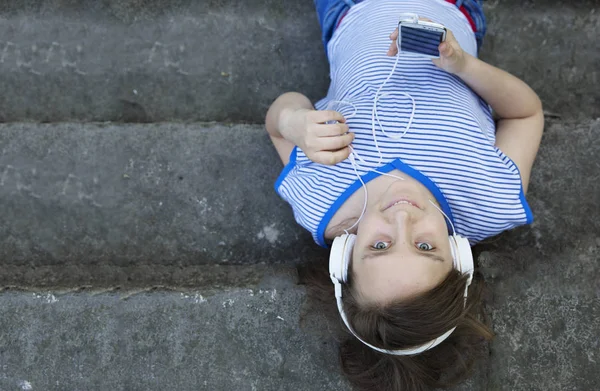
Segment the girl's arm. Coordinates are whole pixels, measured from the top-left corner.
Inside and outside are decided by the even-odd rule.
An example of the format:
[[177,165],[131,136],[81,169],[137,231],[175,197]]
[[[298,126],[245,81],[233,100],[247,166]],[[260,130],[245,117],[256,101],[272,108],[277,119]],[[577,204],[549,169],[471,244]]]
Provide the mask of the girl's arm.
[[[487,102],[499,118],[496,130],[496,145],[500,150],[514,161],[520,171],[524,192],[527,191],[532,166],[539,147],[544,125],[544,119],[541,101],[534,91],[524,82],[512,75],[480,60],[463,51],[450,30],[448,30],[445,42],[441,43],[439,49],[441,58],[432,60],[440,68],[461,78],[467,85]],[[396,42],[398,33],[397,29],[391,35],[392,43],[388,51],[388,55],[392,56],[398,53]]]
[[344,118],[339,112],[331,111],[319,111],[315,110],[309,99],[300,93],[290,92],[282,95],[273,102],[266,115],[266,128],[277,151],[283,163],[288,164],[290,154],[294,146],[298,146],[313,162],[330,165],[334,165],[346,159],[350,153],[349,146],[354,138],[354,133],[350,133]]
[[282,134],[281,130],[282,124],[282,120],[286,113],[292,111],[300,109],[315,110],[309,99],[300,93],[290,92],[282,95],[275,100],[270,107],[267,113],[265,121],[266,129],[284,165],[288,164],[290,156],[295,144],[285,138]]
[[526,83],[514,76],[498,68],[484,62],[479,59],[464,52],[464,63],[455,74],[459,77],[491,106],[497,116],[501,119],[516,119],[530,117],[542,111],[542,105],[540,99],[536,94]]
[[465,53],[464,65],[460,71],[455,73],[459,77],[491,106],[498,118],[496,134],[496,146],[514,161],[520,171],[524,192],[527,192],[531,171],[541,140],[544,124],[544,118],[541,101],[534,91],[524,82],[512,75]]

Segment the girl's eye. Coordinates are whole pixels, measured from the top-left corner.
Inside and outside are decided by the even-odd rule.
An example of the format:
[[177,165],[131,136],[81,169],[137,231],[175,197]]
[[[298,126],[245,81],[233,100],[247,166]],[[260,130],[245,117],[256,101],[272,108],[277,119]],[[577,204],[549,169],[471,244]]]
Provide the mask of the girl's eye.
[[430,244],[425,242],[418,242],[417,245],[418,249],[422,251],[431,251],[435,248]]
[[371,247],[375,250],[385,250],[385,249],[389,248],[389,242],[379,241],[378,241]]

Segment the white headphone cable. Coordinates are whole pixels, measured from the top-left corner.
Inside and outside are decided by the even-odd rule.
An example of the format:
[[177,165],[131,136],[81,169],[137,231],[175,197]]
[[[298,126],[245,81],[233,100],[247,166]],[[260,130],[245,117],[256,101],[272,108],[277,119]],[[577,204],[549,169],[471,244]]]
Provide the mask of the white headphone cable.
[[[383,134],[387,137],[394,140],[400,140],[407,132],[410,128],[412,124],[416,109],[416,104],[414,99],[408,94],[403,92],[399,92],[412,100],[412,109],[410,117],[406,127],[401,135],[397,137],[393,136],[387,134],[378,116],[377,107],[378,102],[381,97],[391,95],[391,93],[380,94],[383,88],[391,78],[396,69],[400,56],[398,54],[393,66],[389,74],[386,79],[381,85],[377,91],[373,104],[372,113],[372,133],[375,147],[379,156],[379,160],[375,166],[381,165],[383,158],[383,154],[378,144],[377,139],[375,122],[376,124],[376,120]],[[368,164],[351,145],[350,148],[351,152],[349,158],[351,164],[357,177],[360,181],[364,190],[364,203],[362,211],[359,217],[352,226],[343,231],[347,234],[360,222],[366,211],[368,200],[368,193],[366,185],[362,178],[358,172],[360,166],[356,160],[357,159],[366,165]],[[404,178],[378,171],[375,169],[368,169],[368,171],[377,173],[381,175],[395,178],[399,180],[404,180]],[[354,110],[353,116],[357,113],[356,107],[352,102],[345,101],[343,102],[353,106]]]

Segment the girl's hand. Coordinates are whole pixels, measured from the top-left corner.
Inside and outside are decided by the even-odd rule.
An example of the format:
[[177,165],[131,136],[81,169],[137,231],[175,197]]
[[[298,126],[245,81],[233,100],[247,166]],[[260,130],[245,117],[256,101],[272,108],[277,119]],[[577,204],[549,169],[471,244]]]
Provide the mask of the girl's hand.
[[[348,158],[351,151],[349,146],[354,139],[354,133],[350,133],[344,118],[341,113],[334,111],[323,111],[304,109],[290,110],[281,113],[279,130],[283,137],[299,147],[312,162],[328,165],[334,165]],[[336,120],[337,123],[328,123]]]
[[[461,72],[464,70],[467,60],[468,54],[464,52],[455,38],[451,30],[447,29],[446,38],[439,46],[440,57],[436,59],[432,59],[433,63],[440,68],[450,73],[456,74]],[[389,56],[394,56],[398,54],[397,42],[398,36],[398,28],[389,36],[392,41],[387,54]],[[431,21],[430,19],[420,18],[420,20]]]
[[463,71],[469,55],[463,51],[458,42],[451,31],[447,29],[446,40],[439,45],[440,57],[432,60],[436,66],[452,74],[457,74]]

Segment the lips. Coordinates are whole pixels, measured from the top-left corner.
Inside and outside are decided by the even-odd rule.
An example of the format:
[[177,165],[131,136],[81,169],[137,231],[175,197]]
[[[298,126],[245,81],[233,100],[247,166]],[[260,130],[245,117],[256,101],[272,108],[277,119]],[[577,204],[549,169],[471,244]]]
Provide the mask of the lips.
[[404,198],[398,198],[400,199],[396,199],[385,207],[383,210],[384,211],[392,207],[397,205],[402,204],[410,205],[416,208],[421,209],[416,203],[411,200]]

